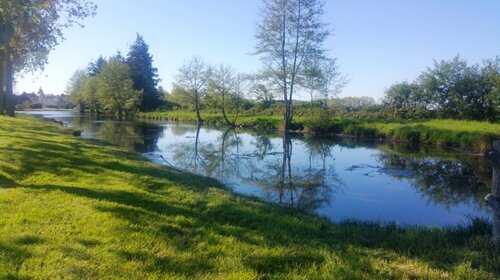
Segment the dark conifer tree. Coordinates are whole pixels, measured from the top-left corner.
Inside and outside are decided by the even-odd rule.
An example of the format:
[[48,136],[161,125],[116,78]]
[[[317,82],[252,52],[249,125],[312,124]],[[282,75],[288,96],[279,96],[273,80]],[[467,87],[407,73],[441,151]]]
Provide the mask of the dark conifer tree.
[[101,56],[99,56],[99,58],[94,62],[89,63],[88,70],[89,75],[93,77],[93,76],[97,76],[102,70],[107,63],[107,60]]
[[143,91],[143,96],[140,108],[143,111],[148,111],[157,108],[159,104],[160,98],[157,88],[159,80],[157,72],[157,68],[153,68],[153,59],[149,52],[149,46],[144,42],[143,37],[137,34],[137,38],[130,48],[130,49],[127,55],[126,61],[131,71],[131,77],[134,83],[134,89]]

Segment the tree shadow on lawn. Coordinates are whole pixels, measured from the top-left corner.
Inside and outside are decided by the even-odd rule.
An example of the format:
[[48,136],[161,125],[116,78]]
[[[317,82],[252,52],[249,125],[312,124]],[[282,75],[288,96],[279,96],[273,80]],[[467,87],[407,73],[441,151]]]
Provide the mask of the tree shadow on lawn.
[[116,214],[121,213],[124,215],[119,218],[134,220],[138,217],[133,211],[136,209],[147,212],[162,215],[182,215],[187,217],[191,217],[195,215],[191,210],[168,204],[156,199],[151,195],[147,195],[148,193],[131,192],[115,190],[111,191],[101,190],[94,190],[89,188],[60,186],[54,185],[22,185],[23,188],[30,188],[36,190],[61,191],[70,194],[95,200],[99,200],[111,202],[124,206],[133,207],[134,209],[127,208],[127,212],[123,210],[121,211],[117,211]]
[[124,250],[116,252],[120,257],[127,261],[141,262],[145,271],[152,273],[171,273],[191,278],[205,274],[216,269],[215,265],[208,259],[197,256],[194,256],[178,258],[169,256],[158,256],[152,253],[143,251],[127,251]]
[[26,277],[19,277],[17,272],[19,268],[23,261],[31,256],[28,250],[21,248],[19,246],[14,246],[8,245],[1,241],[0,242],[0,263],[1,261],[0,270],[0,279],[10,279],[14,280],[19,279],[19,280],[24,279],[30,279]]
[[[120,251],[119,255],[137,260],[148,259],[148,270],[184,274],[188,271],[195,273],[206,273],[215,269],[211,258],[221,257],[225,252],[212,256],[198,252],[196,240],[203,240],[211,233],[234,238],[250,246],[263,246],[280,250],[279,254],[273,253],[249,254],[244,259],[245,265],[260,273],[267,274],[283,273],[289,268],[320,266],[324,261],[324,256],[317,251],[325,249],[346,260],[356,272],[360,270],[375,273],[371,259],[380,258],[389,261],[397,256],[420,260],[432,267],[446,271],[451,271],[471,254],[485,254],[492,258],[500,251],[496,250],[484,251],[484,247],[472,249],[468,244],[470,237],[457,230],[450,230],[404,229],[393,226],[382,226],[374,224],[351,222],[332,224],[323,219],[315,218],[299,212],[272,205],[268,205],[253,199],[231,198],[214,207],[207,207],[201,213],[194,204],[179,202],[174,206],[170,202],[162,201],[161,194],[150,193],[150,195],[119,191],[98,191],[81,188],[54,186],[29,186],[35,189],[58,190],[74,195],[117,203],[119,206],[99,207],[97,209],[114,215],[135,224],[146,222],[140,230],[146,230],[158,237],[161,242],[166,242],[180,251],[194,251],[193,263],[176,263],[180,260],[157,256],[148,252]],[[161,223],[162,218],[179,215],[191,218],[195,221],[191,225],[175,228]],[[499,267],[487,266],[472,262],[472,268],[480,268],[496,276],[500,275]],[[220,245],[216,239],[214,246]]]
[[0,189],[5,188],[13,188],[17,186],[17,183],[13,180],[6,177],[2,175],[0,175]]
[[[16,154],[21,165],[19,170],[10,170],[18,176],[28,175],[34,171],[45,171],[51,174],[72,177],[71,169],[93,174],[110,171],[132,175],[138,187],[138,191],[106,190],[105,186],[71,187],[56,185],[23,185],[19,187],[50,191],[60,191],[73,195],[90,199],[112,202],[119,205],[98,207],[97,210],[110,213],[133,224],[143,221],[150,224],[140,228],[149,232],[162,242],[166,242],[181,251],[192,251],[195,257],[185,264],[173,259],[158,257],[148,252],[121,251],[117,253],[124,258],[153,261],[148,266],[150,270],[180,274],[192,271],[191,276],[202,274],[215,270],[212,260],[219,256],[205,254],[196,250],[198,245],[194,240],[203,240],[208,235],[214,233],[223,237],[231,237],[248,246],[258,246],[279,250],[280,254],[272,253],[248,254],[244,259],[245,265],[262,274],[283,273],[290,268],[319,266],[325,261],[319,250],[326,250],[340,256],[357,271],[373,272],[372,258],[382,258],[389,262],[394,255],[423,261],[430,266],[452,272],[454,267],[476,254],[478,260],[494,259],[500,253],[498,249],[471,246],[471,240],[477,237],[460,230],[444,229],[404,229],[367,223],[351,223],[331,224],[327,220],[318,218],[293,210],[264,203],[254,198],[244,198],[234,195],[221,198],[222,192],[209,193],[209,186],[221,187],[220,183],[212,179],[154,165],[138,154],[91,144],[97,141],[90,141],[70,147],[46,141],[22,146],[0,148],[0,155],[8,151]],[[195,191],[201,196],[190,201],[179,201],[159,193],[168,183]],[[161,223],[162,218],[180,215],[194,220],[191,225],[178,228]],[[492,275],[500,276],[500,266],[490,261],[487,265],[472,263],[473,268],[481,268]],[[7,178],[0,177],[0,182],[17,183]],[[94,157],[89,157],[86,151],[95,149]],[[210,199],[223,201],[208,206]],[[123,158],[142,161],[125,162]],[[45,151],[35,154],[32,149]],[[0,242],[0,252],[5,249]],[[212,240],[216,245],[220,241]]]
[[[23,177],[35,171],[43,171],[57,175],[77,178],[83,172],[93,174],[98,174],[109,170],[132,175],[137,180],[133,182],[139,184],[139,187],[144,187],[150,189],[158,189],[163,187],[160,183],[166,180],[191,188],[195,188],[199,190],[203,189],[207,186],[222,186],[218,181],[211,178],[201,176],[197,176],[173,169],[167,169],[150,163],[147,158],[137,153],[124,151],[113,147],[105,148],[86,143],[81,145],[73,144],[77,147],[63,145],[46,141],[42,141],[24,146],[22,145],[12,145],[5,147],[0,147],[0,155],[7,152],[15,154],[20,168],[16,170],[14,169],[9,170],[9,173],[18,177]],[[90,157],[85,153],[91,150],[97,151],[94,157]],[[132,160],[131,163],[123,162],[123,158]],[[114,176],[121,178],[120,173]],[[97,143],[100,141],[88,141]],[[44,152],[33,152],[38,151]]]

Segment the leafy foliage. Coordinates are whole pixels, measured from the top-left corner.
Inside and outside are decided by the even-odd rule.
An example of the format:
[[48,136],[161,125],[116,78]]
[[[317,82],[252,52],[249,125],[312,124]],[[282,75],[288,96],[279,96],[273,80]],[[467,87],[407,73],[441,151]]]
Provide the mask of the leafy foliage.
[[83,0],[46,0],[40,1],[32,0],[20,1],[0,0],[0,32],[1,36],[0,45],[0,91],[0,114],[4,114],[5,109],[9,115],[13,115],[12,87],[14,73],[24,70],[33,70],[41,68],[46,64],[50,52],[63,38],[62,30],[75,24],[79,24],[82,19],[95,14],[96,6],[91,1]]
[[119,117],[127,116],[131,112],[135,110],[140,102],[141,98],[142,92],[134,89],[132,80],[130,77],[130,70],[126,64],[115,59],[111,59],[106,65],[98,76],[97,91],[97,97],[104,111],[116,114]]
[[324,12],[324,2],[320,0],[265,0],[261,12],[261,20],[257,27],[256,37],[257,41],[256,54],[260,55],[266,69],[265,70],[272,83],[277,86],[283,97],[284,106],[284,131],[290,130],[293,117],[293,100],[296,89],[304,75],[305,65],[314,65],[317,61],[325,58],[323,45],[329,33],[321,18]]
[[485,61],[482,66],[478,65],[470,66],[458,56],[449,61],[434,62],[434,67],[423,72],[416,81],[411,83],[405,82],[394,84],[386,91],[385,103],[388,108],[395,116],[403,119],[433,117],[472,120],[484,120],[495,121],[500,120],[500,57]]
[[92,112],[105,112],[114,114],[121,118],[133,114],[138,110],[142,95],[142,91],[138,91],[134,89],[129,67],[119,58],[113,56],[110,60],[100,64],[102,67],[97,75],[91,75],[82,70],[77,71],[70,80],[67,91],[70,95],[71,100],[80,106],[80,110],[88,109]]
[[[228,125],[234,126],[240,112],[240,106],[243,97],[241,87],[242,79],[241,75],[236,74],[230,66],[222,65],[217,66],[219,67],[215,67],[210,76],[208,89],[209,93],[209,97],[212,101],[212,107],[217,108],[221,108],[221,111],[225,120]],[[235,116],[233,120],[229,120],[227,113],[231,113]]]
[[201,100],[206,94],[211,70],[205,63],[201,57],[193,56],[192,58],[184,62],[184,64],[179,68],[178,73],[175,78],[174,88],[177,88],[181,94],[185,96],[195,107],[198,123],[204,122],[200,114],[201,106]]

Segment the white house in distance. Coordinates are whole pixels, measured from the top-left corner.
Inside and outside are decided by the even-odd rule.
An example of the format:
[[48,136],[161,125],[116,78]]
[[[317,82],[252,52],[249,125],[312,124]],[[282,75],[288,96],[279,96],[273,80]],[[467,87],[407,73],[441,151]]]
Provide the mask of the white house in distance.
[[37,93],[28,93],[24,92],[16,97],[16,105],[17,109],[55,109],[68,108],[69,104],[66,101],[66,95],[62,94],[58,95],[52,94],[45,94],[41,88]]

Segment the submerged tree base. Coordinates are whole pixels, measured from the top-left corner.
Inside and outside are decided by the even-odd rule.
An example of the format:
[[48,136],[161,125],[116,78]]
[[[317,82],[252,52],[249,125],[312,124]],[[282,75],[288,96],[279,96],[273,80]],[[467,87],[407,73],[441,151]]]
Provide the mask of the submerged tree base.
[[498,279],[500,275],[500,250],[492,246],[491,225],[486,221],[474,219],[467,225],[453,228],[402,228],[394,224],[347,222],[333,224],[323,219],[233,194],[214,180],[154,165],[138,154],[127,152],[98,141],[85,140],[72,136],[70,131],[56,124],[21,115],[17,119],[0,117],[0,257],[0,278],[92,278],[229,279],[406,279],[411,278],[446,279]]

